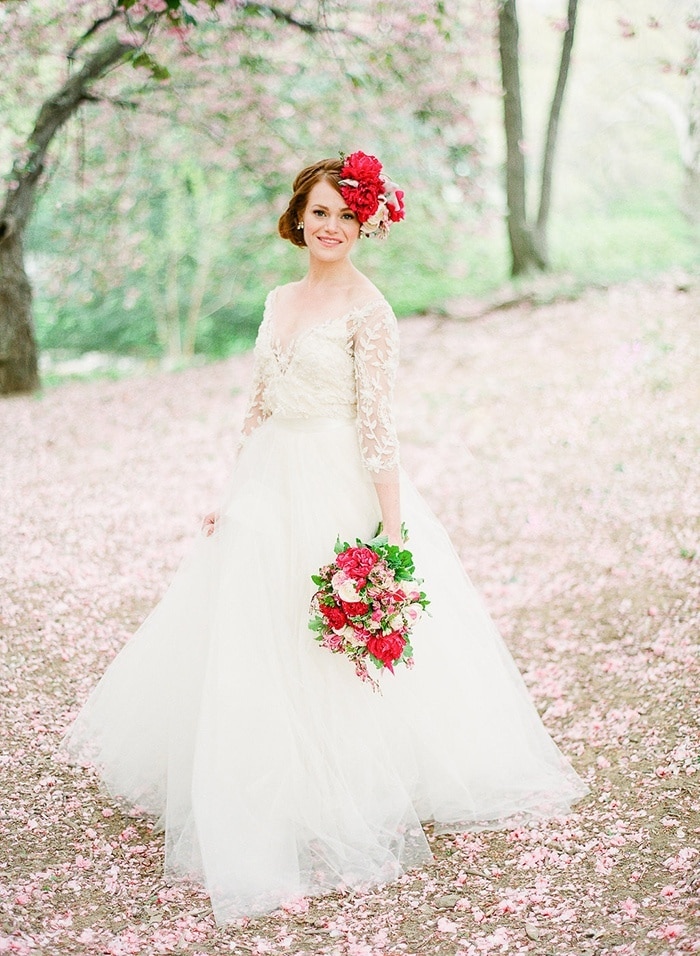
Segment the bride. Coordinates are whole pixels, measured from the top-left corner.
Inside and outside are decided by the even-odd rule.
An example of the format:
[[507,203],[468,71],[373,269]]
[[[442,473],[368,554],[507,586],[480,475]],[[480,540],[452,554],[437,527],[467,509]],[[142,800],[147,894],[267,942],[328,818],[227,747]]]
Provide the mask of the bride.
[[[268,911],[294,897],[381,883],[432,859],[421,821],[443,830],[497,828],[565,812],[587,789],[550,738],[508,651],[460,564],[443,528],[402,472],[392,412],[392,390],[398,363],[396,321],[389,303],[350,260],[359,237],[384,236],[403,216],[403,192],[385,176],[377,159],[358,151],[345,159],[320,161],[298,173],[288,208],[278,223],[280,235],[308,252],[308,270],[302,279],[274,289],[268,296],[255,347],[254,375],[243,440],[228,492],[218,511],[210,514],[161,602],[108,668],[61,745],[72,759],[94,764],[114,798],[152,814],[165,832],[165,867],[168,878],[190,877],[207,887],[218,923]],[[431,607],[412,633],[415,667],[380,676],[381,694],[359,681],[350,662],[319,647],[308,627],[313,572],[332,559],[334,542],[372,539],[380,520],[391,543],[400,543],[402,521]]]

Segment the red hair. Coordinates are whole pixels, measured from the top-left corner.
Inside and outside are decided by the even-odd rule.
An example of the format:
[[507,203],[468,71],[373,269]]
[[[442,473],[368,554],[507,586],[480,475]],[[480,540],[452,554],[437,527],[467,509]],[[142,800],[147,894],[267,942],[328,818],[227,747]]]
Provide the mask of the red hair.
[[324,159],[301,170],[294,180],[292,188],[293,193],[286,210],[280,218],[278,224],[278,232],[281,237],[290,241],[296,246],[305,247],[305,242],[303,232],[298,226],[308,202],[309,193],[318,182],[326,181],[340,193],[339,181],[343,167],[343,159]]

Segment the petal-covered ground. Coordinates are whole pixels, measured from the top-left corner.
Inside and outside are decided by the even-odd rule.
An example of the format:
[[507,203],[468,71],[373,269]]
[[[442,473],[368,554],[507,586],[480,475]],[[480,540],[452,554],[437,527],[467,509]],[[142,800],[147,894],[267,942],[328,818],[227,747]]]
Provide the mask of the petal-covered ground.
[[54,754],[64,728],[102,671],[162,593],[204,513],[215,506],[233,459],[251,356],[175,373],[66,384],[38,396],[4,400],[0,406],[0,543],[1,719],[0,954],[326,954],[330,956],[480,956],[493,953],[642,956],[700,952],[700,329],[700,288],[668,279],[654,285],[632,284],[537,309],[520,307],[465,324],[428,317],[402,321],[403,363],[396,404],[405,466],[446,525],[522,669],[546,725],[592,788],[570,817],[512,831],[432,837],[436,862],[372,892],[295,901],[267,917],[216,929],[205,895],[195,887],[163,884],[163,841],[146,820],[113,807],[91,773],[66,766]]

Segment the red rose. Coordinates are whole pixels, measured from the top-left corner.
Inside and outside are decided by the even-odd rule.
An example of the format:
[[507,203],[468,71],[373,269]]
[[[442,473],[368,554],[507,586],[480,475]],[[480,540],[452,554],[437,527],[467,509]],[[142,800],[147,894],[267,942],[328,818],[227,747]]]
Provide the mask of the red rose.
[[367,643],[367,648],[370,653],[384,664],[393,673],[393,663],[399,660],[406,644],[406,639],[400,634],[396,632],[392,632],[386,635],[368,638]]
[[343,570],[348,576],[358,582],[363,582],[358,586],[364,586],[367,576],[378,560],[377,554],[369,548],[365,547],[351,547],[337,555],[336,562],[339,568]]
[[342,601],[341,603],[344,611],[348,617],[361,616],[366,614],[369,610],[369,605],[363,602],[348,602]]
[[321,612],[326,619],[330,627],[335,630],[342,628],[347,622],[347,618],[343,609],[335,604],[331,605],[320,604],[319,608]]

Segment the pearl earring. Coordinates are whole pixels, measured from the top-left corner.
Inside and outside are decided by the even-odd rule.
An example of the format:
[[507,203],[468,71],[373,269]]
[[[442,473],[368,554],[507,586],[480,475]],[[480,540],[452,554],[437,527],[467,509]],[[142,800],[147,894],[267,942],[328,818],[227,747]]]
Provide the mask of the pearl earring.
[[297,225],[297,230],[303,230],[304,228],[304,223],[301,221],[299,221]]

